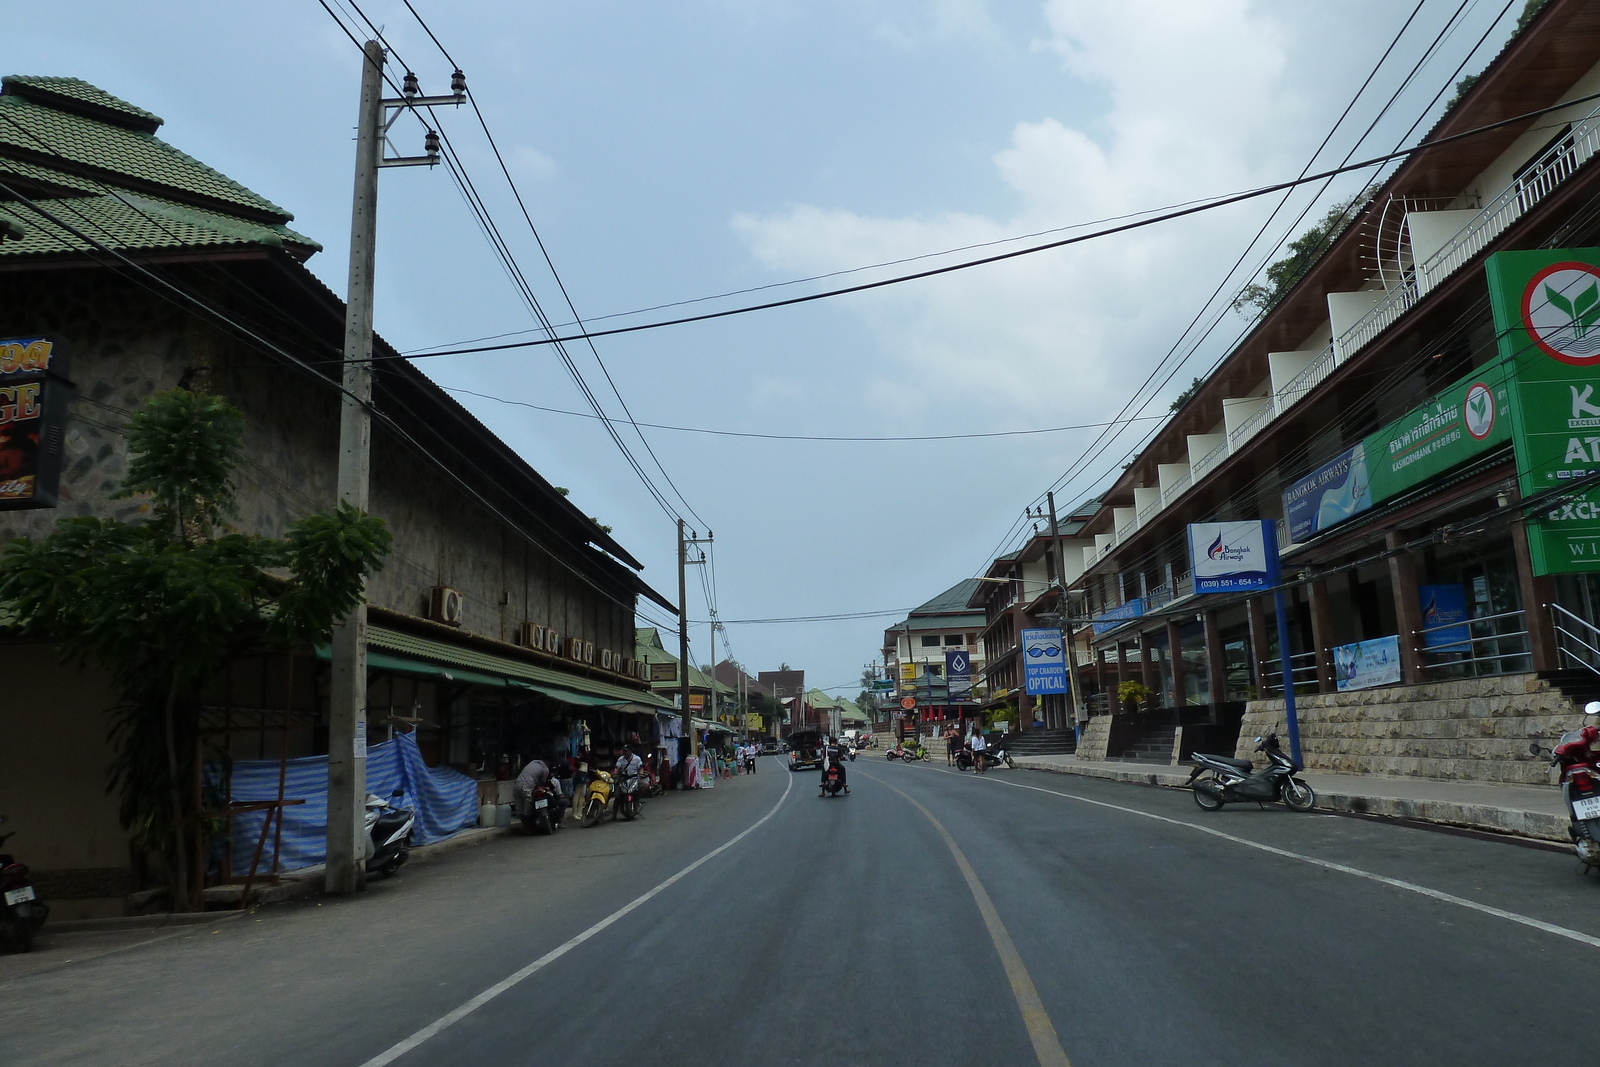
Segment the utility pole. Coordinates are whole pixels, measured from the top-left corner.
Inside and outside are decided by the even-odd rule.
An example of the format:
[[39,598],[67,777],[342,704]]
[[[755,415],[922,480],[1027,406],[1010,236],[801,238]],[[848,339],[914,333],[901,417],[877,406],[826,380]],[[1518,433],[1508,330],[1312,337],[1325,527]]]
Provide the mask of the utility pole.
[[1064,560],[1052,490],[1047,495],[1050,529],[1056,565],[1056,579],[1061,590],[1062,624],[1070,693],[1068,703],[1072,719],[1071,726],[1076,733],[1081,696],[1074,633],[1075,628],[1070,607],[1070,600],[1065,577]]
[[[364,45],[352,213],[337,475],[337,498],[365,512],[369,508],[374,278],[378,170],[386,166],[436,165],[439,159],[438,135],[428,129],[424,156],[385,158],[384,149],[389,129],[404,110],[420,105],[458,105],[465,100],[465,78],[458,69],[452,78],[452,97],[422,97],[414,75],[407,72],[402,99],[382,98],[384,51],[378,40]],[[325,886],[328,893],[345,894],[363,889],[367,846],[364,824],[366,785],[366,604],[364,599],[333,626],[329,710],[329,746]]]
[[679,637],[680,665],[680,705],[681,727],[683,734],[691,739],[690,754],[698,755],[698,745],[693,726],[690,708],[690,692],[688,668],[688,630],[686,584],[687,550],[688,542],[685,536],[685,521],[680,518],[677,523],[678,545]]

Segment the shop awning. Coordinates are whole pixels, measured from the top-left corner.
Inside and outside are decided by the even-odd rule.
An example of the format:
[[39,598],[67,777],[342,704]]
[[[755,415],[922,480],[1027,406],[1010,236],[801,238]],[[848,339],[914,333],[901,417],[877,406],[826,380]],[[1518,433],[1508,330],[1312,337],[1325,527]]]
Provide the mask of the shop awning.
[[[581,707],[607,707],[644,714],[658,708],[673,709],[672,703],[652,693],[535,664],[374,625],[368,625],[368,668],[440,680],[495,687],[536,691],[553,699]],[[317,648],[319,658],[327,659],[332,654],[328,645]]]

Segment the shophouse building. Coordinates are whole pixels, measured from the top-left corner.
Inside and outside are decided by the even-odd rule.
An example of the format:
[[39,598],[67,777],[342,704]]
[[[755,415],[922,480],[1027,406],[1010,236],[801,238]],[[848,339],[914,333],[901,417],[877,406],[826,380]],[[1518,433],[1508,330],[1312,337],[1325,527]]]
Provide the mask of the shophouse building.
[[[986,662],[980,637],[985,622],[983,612],[967,606],[982,583],[978,578],[967,578],[910,611],[905,619],[884,631],[882,654],[888,674],[898,687],[890,703],[899,703],[897,722],[914,726],[922,732],[936,734],[944,723],[969,718],[989,695],[983,672]],[[964,698],[959,690],[952,695],[946,671],[950,653],[959,653],[967,659],[971,688]],[[914,708],[903,707],[907,700],[914,702]]]
[[[1075,585],[1093,616],[1093,682],[1104,695],[1131,679],[1152,694],[1135,705],[1113,699],[1091,726],[1082,754],[1120,755],[1165,730],[1178,754],[1247,737],[1285,723],[1274,595],[1218,594],[1195,588],[1186,528],[1195,523],[1270,520],[1281,552],[1289,649],[1306,756],[1312,768],[1543,783],[1546,766],[1527,755],[1527,743],[1573,722],[1572,696],[1593,687],[1600,587],[1581,559],[1555,557],[1552,528],[1582,519],[1591,502],[1561,492],[1600,460],[1566,421],[1568,400],[1574,428],[1600,425],[1577,383],[1550,396],[1564,425],[1551,470],[1524,448],[1536,412],[1527,369],[1533,346],[1520,343],[1518,308],[1495,305],[1492,273],[1509,252],[1594,249],[1600,232],[1600,1],[1549,0],[1422,139],[1442,142],[1401,159],[1314,263],[1189,397],[1106,493],[1082,533],[1094,539]],[[1538,343],[1552,353],[1544,366],[1586,362]]]
[[[291,522],[335,504],[344,304],[304,266],[319,245],[290,227],[290,213],[159,139],[160,118],[78,79],[6,77],[0,99],[0,278],[0,339],[51,355],[52,383],[72,390],[62,424],[32,438],[15,410],[0,435],[0,464],[60,461],[54,496],[27,501],[19,478],[0,489],[0,541],[48,534],[61,516],[138,517],[144,502],[114,497],[128,463],[124,429],[132,412],[152,393],[181,385],[225,397],[245,415],[244,456],[235,478],[239,531],[280,537]],[[411,733],[427,763],[477,777],[490,803],[523,761],[585,741],[599,748],[654,731],[655,709],[672,705],[653,694],[633,655],[637,597],[677,609],[642,581],[639,561],[530,465],[379,337],[375,341],[370,509],[394,534],[393,552],[369,583],[367,740],[374,745]],[[160,877],[118,821],[116,796],[107,796],[109,680],[101,670],[60,664],[55,646],[8,636],[0,623],[0,803],[58,919],[121,913],[127,897]],[[224,793],[234,761],[318,756],[327,752],[329,650],[326,646],[241,656],[218,678],[198,712],[204,745],[194,764],[219,769]],[[206,882],[228,879],[251,841],[205,872]]]

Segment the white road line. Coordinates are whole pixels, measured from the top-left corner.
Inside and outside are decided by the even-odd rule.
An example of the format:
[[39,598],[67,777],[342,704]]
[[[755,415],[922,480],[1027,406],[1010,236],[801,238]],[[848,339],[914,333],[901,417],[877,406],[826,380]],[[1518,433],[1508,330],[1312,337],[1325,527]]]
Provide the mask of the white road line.
[[1194,830],[1243,846],[1389,886],[1519,924],[1592,947],[1600,948],[1600,938],[1518,913],[1494,907],[1424,886],[1331,861],[1321,859],[1236,836],[1210,827],[1153,813],[1055,790],[985,776],[986,780],[1011,787],[1045,793],[1091,805]]
[[759,828],[774,816],[787,798],[795,777],[790,774],[783,794],[768,813],[740,833],[585,930],[406,1038],[380,1054],[364,1062],[360,1067],[382,1067],[391,1063],[592,938],[739,842]]

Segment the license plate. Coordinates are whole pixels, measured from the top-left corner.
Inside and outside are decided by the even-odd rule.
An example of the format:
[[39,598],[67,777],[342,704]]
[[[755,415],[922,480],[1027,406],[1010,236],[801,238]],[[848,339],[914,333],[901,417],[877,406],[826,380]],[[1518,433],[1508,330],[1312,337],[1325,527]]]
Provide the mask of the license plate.
[[5,900],[7,905],[14,905],[36,899],[35,890],[30,885],[25,887],[5,892]]
[[1577,799],[1571,802],[1575,818],[1582,820],[1594,818],[1600,818],[1600,796],[1595,796]]
[[547,807],[549,803],[548,799],[539,799],[534,802],[534,809],[542,809]]

